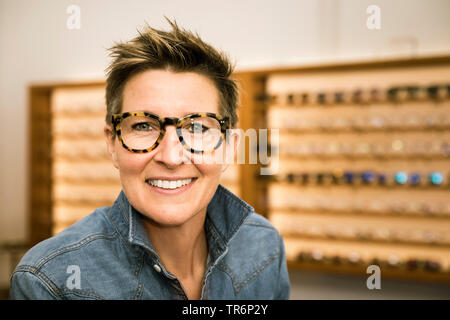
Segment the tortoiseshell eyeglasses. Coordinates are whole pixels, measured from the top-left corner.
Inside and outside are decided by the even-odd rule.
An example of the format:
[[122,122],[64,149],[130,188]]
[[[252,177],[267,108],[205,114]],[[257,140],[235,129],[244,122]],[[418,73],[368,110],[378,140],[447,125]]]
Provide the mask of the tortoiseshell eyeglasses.
[[229,118],[212,113],[195,113],[187,115],[181,118],[169,117],[162,118],[154,114],[143,111],[138,111],[134,112],[126,112],[119,114],[113,114],[112,119],[113,127],[123,147],[131,152],[140,153],[146,153],[155,149],[161,142],[165,134],[167,125],[174,125],[179,139],[184,148],[192,153],[208,153],[220,147],[225,138],[225,133],[229,126]]

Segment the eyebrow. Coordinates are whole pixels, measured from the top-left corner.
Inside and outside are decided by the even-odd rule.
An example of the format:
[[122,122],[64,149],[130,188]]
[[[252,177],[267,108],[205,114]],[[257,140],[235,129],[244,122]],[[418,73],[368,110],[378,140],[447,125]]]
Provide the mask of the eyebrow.
[[[179,117],[177,118],[181,118],[180,119],[189,115],[201,113],[212,113],[208,111],[202,111],[200,112],[188,112],[183,114],[183,115]],[[165,118],[160,115],[156,113],[150,111],[144,110],[138,110],[136,111],[146,112],[152,114],[161,118]],[[132,110],[131,112],[133,112]]]

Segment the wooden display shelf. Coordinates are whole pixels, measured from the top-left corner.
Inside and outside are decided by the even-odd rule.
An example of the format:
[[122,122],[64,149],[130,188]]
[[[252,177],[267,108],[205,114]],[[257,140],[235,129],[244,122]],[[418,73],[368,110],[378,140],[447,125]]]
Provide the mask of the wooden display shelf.
[[[436,137],[448,132],[450,127],[441,119],[433,125],[403,125],[387,122],[380,128],[371,126],[365,113],[370,110],[370,116],[376,116],[381,113],[386,117],[392,109],[402,115],[417,111],[421,114],[432,110],[442,114],[449,112],[450,100],[408,100],[409,106],[402,102],[378,101],[374,103],[311,104],[295,105],[286,99],[289,94],[312,93],[373,88],[382,89],[397,85],[413,85],[425,86],[438,83],[450,84],[450,76],[443,74],[443,70],[450,70],[450,56],[441,56],[410,59],[394,59],[374,61],[367,61],[269,69],[247,71],[240,76],[245,79],[246,97],[241,105],[247,109],[248,125],[257,128],[263,125],[270,126],[276,122],[279,127],[280,147],[294,143],[284,138],[293,136],[292,141],[304,141],[311,136],[310,143],[330,143],[344,140],[352,134],[358,139],[349,139],[358,146],[367,137],[369,145],[382,138],[386,132],[399,139],[411,137],[410,142],[424,142],[428,136],[434,143]],[[417,168],[432,169],[437,160],[439,171],[444,174],[445,186],[366,185],[357,183],[353,185],[326,183],[322,185],[313,183],[303,185],[298,182],[291,183],[275,181],[269,177],[258,176],[258,171],[247,170],[249,186],[260,185],[252,195],[252,199],[264,198],[267,206],[261,210],[270,218],[273,211],[290,211],[292,215],[304,213],[306,209],[294,207],[295,200],[312,195],[301,191],[314,189],[347,191],[350,201],[360,189],[365,198],[377,192],[388,193],[391,199],[398,191],[401,196],[400,201],[411,199],[421,206],[427,194],[439,193],[431,201],[442,201],[447,198],[444,194],[448,192],[448,168],[449,157],[443,151],[432,155],[412,150],[380,154],[380,152],[327,154],[325,146],[322,153],[294,154],[279,151],[279,168],[282,173],[299,172],[328,172],[322,164],[332,162],[334,168],[346,169],[345,161],[350,171],[377,169],[381,171],[409,171]],[[325,210],[319,208],[306,211],[320,216],[330,214],[340,217],[361,217],[385,219],[392,217],[404,219],[428,219],[435,222],[444,221],[448,223],[450,216],[442,213],[414,212],[365,212],[361,210]],[[318,262],[300,262],[288,257],[288,268],[330,273],[352,273],[367,277],[365,266],[349,265],[336,265]],[[387,267],[381,273],[391,278],[445,283],[450,284],[449,273],[402,270]],[[289,203],[272,205],[270,197],[272,183],[294,188],[299,187],[297,193],[288,194],[283,191],[276,192],[277,197],[290,196]],[[333,123],[321,121],[318,115],[339,118],[339,112],[349,112],[342,118],[346,120],[356,116],[360,122],[350,123],[345,128],[333,127]],[[391,243],[387,241],[378,242],[365,239],[352,239],[349,243],[363,252],[366,246],[380,245],[389,247]],[[400,251],[402,247],[421,248],[419,254],[428,247],[448,250],[448,245],[431,245],[427,243],[392,243]],[[319,120],[313,128],[311,123],[297,123],[301,127],[295,128],[295,119],[300,119],[304,114]],[[334,238],[316,239],[310,238],[311,241],[323,241],[323,246],[339,249],[332,244],[344,241]],[[291,241],[305,238],[293,231],[294,237],[281,233]],[[296,78],[301,79],[301,85],[295,85]],[[279,110],[284,110],[283,116],[275,114]],[[287,87],[281,87],[281,81],[286,81]],[[278,96],[282,101],[274,101],[273,96]],[[422,197],[416,198],[417,192],[423,192]],[[250,121],[252,113],[258,118]],[[383,150],[389,151],[387,145],[383,145]],[[404,192],[414,192],[407,197]],[[364,82],[367,73],[369,81]],[[320,191],[312,191],[315,196]],[[314,114],[315,110],[323,113]],[[283,129],[282,124],[289,126]],[[419,78],[413,76],[420,73]]]
[[[34,244],[51,236],[53,231],[62,228],[65,224],[54,224],[52,210],[55,205],[77,206],[79,199],[54,199],[52,195],[55,181],[51,178],[55,161],[66,161],[75,163],[81,159],[100,162],[108,161],[107,155],[98,153],[84,154],[79,150],[73,154],[51,154],[55,140],[51,133],[53,117],[60,119],[76,115],[64,105],[57,113],[51,110],[51,99],[54,92],[61,89],[78,90],[97,88],[104,88],[105,84],[102,80],[97,82],[55,83],[32,85],[29,90],[29,102],[30,110],[29,127],[30,143],[29,147],[30,183],[28,208],[30,216],[29,224],[30,244]],[[395,59],[328,64],[321,64],[288,68],[272,68],[235,72],[234,77],[238,80],[241,90],[238,127],[245,131],[249,129],[266,129],[270,115],[267,110],[272,106],[264,99],[269,95],[268,88],[270,78],[275,75],[285,75],[291,77],[302,76],[327,77],[330,73],[339,74],[357,74],[378,72],[382,70],[387,71],[386,82],[382,84],[387,86],[401,78],[391,77],[399,69],[408,69],[410,73],[416,70],[427,73],[417,81],[421,84],[431,83],[434,72],[443,66],[450,69],[450,56],[440,56],[409,59]],[[271,209],[269,196],[270,186],[270,179],[259,179],[261,164],[249,164],[250,152],[255,152],[247,147],[245,151],[245,163],[238,166],[239,180],[236,185],[242,199],[254,207],[257,213],[270,218]],[[288,259],[289,268],[307,269],[322,272],[352,273],[367,276],[364,266],[337,266],[318,263],[293,261]],[[343,155],[333,156],[315,155],[306,157],[280,154],[280,161],[299,161],[297,168],[301,170],[301,161],[331,160],[335,163],[353,159],[352,165],[356,168],[358,163],[370,160],[372,155]],[[382,269],[382,276],[405,279],[446,283],[450,283],[448,274],[418,272]],[[385,168],[391,160],[420,160],[424,162],[437,157],[420,156],[404,157],[395,155],[391,157],[375,156],[374,159]],[[317,131],[290,129],[286,133],[293,136],[322,133],[328,134],[328,141],[334,135],[341,134],[323,126]],[[109,199],[90,199],[85,205],[102,206],[111,204]],[[79,110],[84,110],[84,116],[100,118],[102,114],[97,107],[91,112],[81,106]],[[422,131],[431,134],[439,134],[449,128],[424,127]],[[393,128],[386,131],[408,134],[419,128]],[[395,189],[412,190],[420,190],[413,187],[399,186],[395,188],[382,189],[392,193]],[[365,134],[365,127],[358,130],[342,130],[350,134]],[[422,189],[433,192],[438,189],[447,192],[446,188],[434,187]],[[310,108],[314,105],[306,106],[288,106],[294,110],[301,110],[305,107]],[[423,215],[434,220],[449,217]],[[324,110],[339,109],[332,106],[319,106]],[[445,72],[440,72],[438,82],[445,78]],[[381,130],[368,130],[367,134],[377,134]],[[372,107],[365,105],[353,105],[362,109]],[[446,161],[450,158],[439,155],[440,160]],[[282,162],[279,170],[287,171]],[[66,134],[63,138],[70,140],[70,134]],[[361,242],[359,247],[364,248],[366,242]],[[335,84],[342,80],[334,77]],[[407,219],[410,215],[398,215]],[[443,104],[438,103],[435,107],[440,108]],[[410,83],[413,79],[409,78],[405,83]],[[368,185],[365,189],[376,189]],[[396,104],[398,111],[403,107]],[[234,185],[225,179],[224,183]],[[382,217],[379,213],[371,215]],[[341,216],[354,215],[344,213]],[[83,117],[77,114],[78,120]],[[280,136],[286,132],[280,131]],[[65,182],[71,182],[69,177]],[[333,244],[333,238],[328,243]],[[374,109],[383,106],[377,105]]]
[[[450,188],[450,181],[444,184],[440,185],[430,185],[429,183],[421,185],[411,185],[405,184],[405,185],[394,183],[387,183],[384,185],[380,185],[375,182],[371,183],[353,182],[355,183],[349,184],[344,182],[336,183],[329,182],[329,181],[321,183],[313,182],[309,182],[304,184],[298,181],[295,182],[279,181],[278,184],[286,187],[290,187],[307,188],[308,186],[324,188],[325,191],[328,188],[340,188],[357,189],[362,188],[366,189],[379,190],[381,191],[386,190],[392,191],[393,190],[425,191],[439,191],[439,190],[447,192]],[[310,176],[310,179],[313,180],[314,178]],[[261,181],[265,181],[262,178]],[[450,174],[445,174],[449,176]]]
[[406,245],[410,245],[419,246],[425,248],[433,247],[437,248],[439,247],[449,249],[450,247],[450,243],[431,242],[407,240],[396,239],[396,240],[383,239],[379,239],[371,238],[367,236],[350,237],[338,236],[316,235],[304,233],[286,232],[282,232],[282,235],[290,238],[291,239],[297,239],[301,240],[306,239],[314,239],[330,241],[336,241],[334,240],[349,242],[362,245],[363,246],[368,243],[379,244],[385,244]]
[[93,81],[89,82],[53,83],[32,84],[28,91],[29,113],[28,123],[29,131],[29,158],[28,162],[29,170],[29,177],[28,192],[29,196],[27,209],[29,214],[28,235],[28,242],[30,247],[48,238],[52,235],[53,223],[52,214],[53,200],[52,193],[53,183],[52,174],[53,160],[52,153],[54,140],[52,134],[53,111],[52,108],[52,96],[56,89],[82,90],[87,89],[89,90],[104,87],[105,83],[101,81]]
[[424,212],[420,213],[411,213],[409,212],[403,213],[392,211],[378,211],[378,212],[366,210],[359,211],[343,210],[331,209],[317,208],[313,209],[309,208],[305,209],[298,207],[272,207],[268,209],[270,213],[274,211],[280,212],[284,212],[289,213],[294,215],[304,213],[311,213],[319,215],[322,214],[330,214],[344,216],[349,216],[360,215],[376,217],[406,217],[414,219],[415,218],[423,218],[450,219],[450,213],[432,213],[434,214]]
[[[300,262],[293,260],[288,260],[287,263],[289,271],[303,271],[343,275],[352,275],[362,277],[362,285],[364,285],[367,278],[371,275],[367,273],[367,267],[371,264],[344,264],[338,265],[330,263],[310,262]],[[450,274],[446,273],[405,270],[400,270],[393,268],[380,266],[381,274],[381,281],[382,283],[384,278],[395,280],[401,280],[422,282],[444,284],[450,285]]]

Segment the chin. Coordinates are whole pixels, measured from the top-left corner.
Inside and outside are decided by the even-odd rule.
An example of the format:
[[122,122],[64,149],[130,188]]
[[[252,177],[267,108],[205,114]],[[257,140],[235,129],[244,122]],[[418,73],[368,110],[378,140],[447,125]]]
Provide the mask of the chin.
[[155,212],[154,209],[150,210],[143,210],[142,214],[146,217],[148,221],[154,224],[167,227],[173,227],[182,225],[189,220],[196,214],[192,213],[186,212],[186,210],[174,210],[170,208],[166,210],[162,209]]

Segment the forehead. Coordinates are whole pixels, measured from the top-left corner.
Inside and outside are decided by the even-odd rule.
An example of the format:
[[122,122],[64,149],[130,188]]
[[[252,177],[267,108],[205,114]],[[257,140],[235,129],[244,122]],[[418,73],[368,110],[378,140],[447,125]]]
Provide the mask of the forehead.
[[147,111],[165,117],[180,117],[190,113],[206,112],[217,113],[219,100],[218,96],[218,92],[212,80],[203,75],[192,72],[175,72],[163,70],[148,70],[134,76],[126,83],[123,93],[123,97],[122,112],[138,111]]

